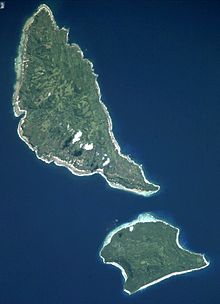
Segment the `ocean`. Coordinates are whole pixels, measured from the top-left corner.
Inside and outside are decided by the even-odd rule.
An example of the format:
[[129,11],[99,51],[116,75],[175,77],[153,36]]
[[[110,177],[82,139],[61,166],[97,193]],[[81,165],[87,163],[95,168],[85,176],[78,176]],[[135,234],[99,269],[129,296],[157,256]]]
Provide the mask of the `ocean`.
[[[12,109],[13,86],[15,82],[14,64],[22,28],[26,20],[42,2],[36,0],[5,1],[5,9],[0,10],[0,22],[1,112],[0,127],[1,145],[0,248],[0,304],[62,304],[66,303],[89,304],[141,304],[145,303],[164,304],[220,304],[220,269],[219,216],[220,130],[219,125],[220,101],[220,1],[191,1],[45,1],[53,11],[58,25],[70,28],[69,40],[79,44],[87,58],[93,62],[102,94],[102,99],[108,108],[113,121],[113,130],[123,152],[142,164],[147,178],[161,186],[161,190],[157,194],[147,198],[109,187],[101,176],[80,177],[72,175],[67,169],[42,163],[17,135],[18,119],[14,117]],[[99,251],[106,235],[118,225],[130,221],[142,212],[148,212],[167,221],[181,229],[181,244],[191,251],[205,253],[211,265],[203,270],[170,278],[130,297],[123,292],[123,279],[119,269],[102,263],[99,257]]]

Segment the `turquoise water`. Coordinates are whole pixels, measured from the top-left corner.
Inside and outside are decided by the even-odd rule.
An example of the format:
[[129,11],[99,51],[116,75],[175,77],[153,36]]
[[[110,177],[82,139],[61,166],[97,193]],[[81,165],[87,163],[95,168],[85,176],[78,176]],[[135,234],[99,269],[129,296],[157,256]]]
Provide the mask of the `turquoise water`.
[[[24,1],[18,4],[14,1],[7,1],[5,9],[0,12],[1,34],[1,53],[0,60],[1,72],[1,161],[0,238],[0,303],[9,304],[69,303],[96,304],[129,303],[136,304],[149,303],[160,304],[193,303],[204,304],[209,303],[216,304],[220,302],[219,284],[220,266],[219,260],[220,248],[218,239],[219,199],[218,185],[219,175],[219,165],[220,33],[220,3],[160,2],[128,2],[51,1],[57,23],[70,28],[70,41],[79,43],[85,54],[94,64],[104,101],[113,120],[114,133],[124,153],[130,154],[136,161],[143,164],[148,179],[160,184],[161,190],[157,195],[147,198],[110,188],[100,176],[76,177],[63,168],[41,163],[18,137],[16,131],[18,120],[14,118],[11,105],[12,88],[15,81],[13,63],[23,23],[40,2],[36,1]],[[142,212],[151,212],[181,229],[181,241],[188,249],[206,254],[211,263],[208,269],[172,278],[130,297],[122,292],[122,277],[118,269],[101,263],[98,253],[105,236],[117,225],[130,221]]]

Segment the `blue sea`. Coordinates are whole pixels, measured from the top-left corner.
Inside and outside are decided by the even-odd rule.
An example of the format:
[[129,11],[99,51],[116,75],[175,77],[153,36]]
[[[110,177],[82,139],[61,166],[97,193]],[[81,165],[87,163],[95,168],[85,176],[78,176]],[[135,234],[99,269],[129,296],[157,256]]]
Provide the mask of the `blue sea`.
[[[220,197],[219,193],[220,153],[220,1],[214,1],[51,1],[46,1],[53,11],[58,25],[70,28],[69,40],[80,45],[86,57],[92,61],[97,74],[103,101],[107,106],[113,121],[113,130],[123,152],[142,164],[147,178],[161,186],[161,192],[149,198],[110,188],[101,176],[81,177],[74,176],[67,169],[42,163],[17,135],[18,119],[14,117],[11,103],[15,79],[14,64],[22,28],[26,20],[41,2],[36,0],[6,1],[4,9],[0,9],[0,102],[1,106],[0,131],[1,140],[0,225],[0,304],[142,304],[147,303],[162,304],[220,304]],[[181,229],[181,244],[191,251],[205,253],[211,265],[203,270],[171,278],[129,297],[123,291],[123,280],[119,269],[102,263],[98,254],[105,236],[118,225],[133,219],[143,212],[148,212],[167,221]]]

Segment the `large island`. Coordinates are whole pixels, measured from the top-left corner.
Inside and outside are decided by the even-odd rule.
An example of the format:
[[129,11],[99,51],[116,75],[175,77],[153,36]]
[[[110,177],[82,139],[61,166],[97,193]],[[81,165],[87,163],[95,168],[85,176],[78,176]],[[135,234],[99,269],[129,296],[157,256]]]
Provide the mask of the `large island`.
[[205,268],[210,264],[202,254],[194,253],[182,248],[179,242],[179,229],[161,220],[155,218],[148,213],[144,213],[133,221],[122,225],[113,230],[106,238],[100,252],[100,256],[104,263],[111,264],[121,269],[124,280],[124,291],[131,294],[150,286],[170,277]]
[[142,168],[127,156],[123,155],[112,131],[112,122],[106,107],[101,100],[100,90],[97,81],[97,76],[94,72],[92,63],[84,58],[82,51],[78,45],[68,43],[68,30],[57,26],[52,13],[48,6],[42,4],[37,10],[26,22],[23,29],[17,57],[15,62],[16,80],[13,102],[14,113],[21,118],[18,127],[18,133],[20,137],[36,154],[38,158],[48,163],[53,162],[57,165],[67,167],[74,175],[91,175],[97,173],[102,175],[112,187],[118,188],[146,196],[159,191],[159,186],[149,182],[146,178]]

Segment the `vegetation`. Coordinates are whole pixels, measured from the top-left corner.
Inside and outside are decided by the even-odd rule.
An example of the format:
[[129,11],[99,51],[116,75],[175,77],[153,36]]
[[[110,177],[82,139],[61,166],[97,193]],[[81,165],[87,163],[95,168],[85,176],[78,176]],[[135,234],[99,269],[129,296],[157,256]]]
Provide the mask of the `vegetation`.
[[[16,99],[19,95],[19,116],[25,109],[27,114],[20,126],[20,131],[22,135],[35,150],[39,157],[48,161],[52,161],[54,156],[66,162],[76,170],[86,174],[97,172],[103,173],[109,182],[115,186],[137,191],[144,194],[158,191],[160,187],[146,181],[140,167],[129,159],[122,156],[117,148],[111,135],[109,116],[99,99],[99,92],[96,81],[97,77],[94,73],[90,62],[84,58],[78,44],[67,44],[67,30],[63,28],[59,29],[56,25],[50,10],[44,4],[38,11],[26,24],[23,30],[24,38],[21,42],[20,47],[21,68],[16,70],[18,82],[16,88],[18,92],[14,96],[14,104],[16,104]],[[77,132],[83,133],[79,140],[75,141]],[[89,149],[85,148],[85,144],[94,145]]]
[[100,253],[106,263],[117,263],[124,269],[128,277],[124,284],[124,288],[130,293],[134,293],[143,286],[151,283],[163,277],[173,273],[184,272],[190,270],[204,267],[207,265],[202,255],[193,253],[183,249],[178,246],[176,240],[178,230],[175,228],[161,221],[155,222],[135,223],[133,230],[129,228],[124,228],[115,233],[110,242],[110,243],[103,247]]

